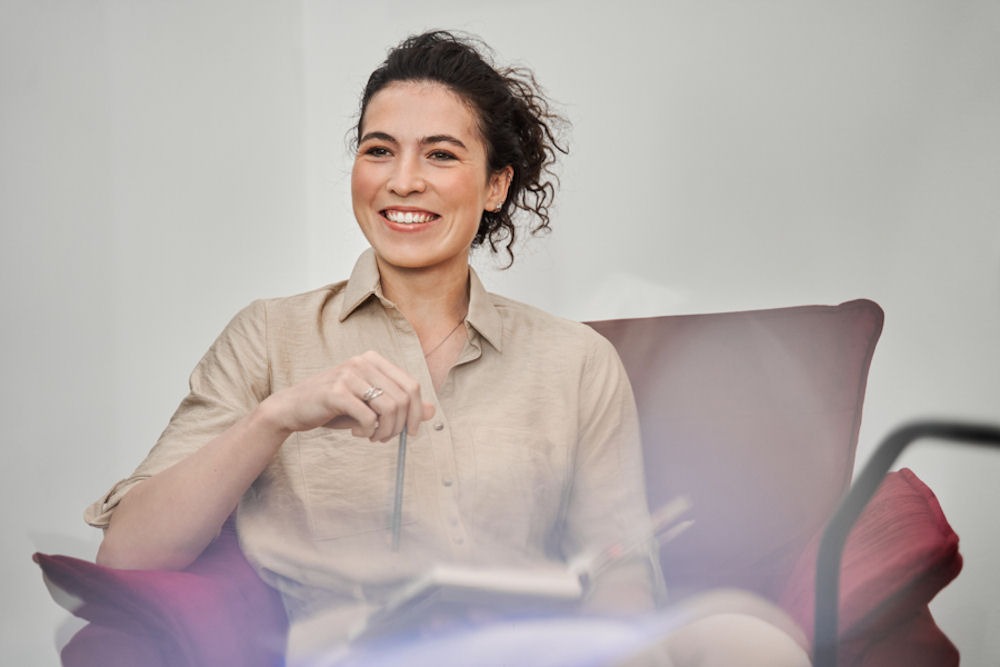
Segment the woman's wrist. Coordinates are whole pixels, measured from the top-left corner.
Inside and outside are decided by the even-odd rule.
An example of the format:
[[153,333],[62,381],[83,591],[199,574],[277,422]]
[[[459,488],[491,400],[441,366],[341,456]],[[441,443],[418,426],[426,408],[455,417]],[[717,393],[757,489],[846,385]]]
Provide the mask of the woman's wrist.
[[295,431],[284,423],[272,397],[268,397],[254,408],[246,417],[248,427],[252,430],[257,431],[269,439],[275,439],[281,444]]

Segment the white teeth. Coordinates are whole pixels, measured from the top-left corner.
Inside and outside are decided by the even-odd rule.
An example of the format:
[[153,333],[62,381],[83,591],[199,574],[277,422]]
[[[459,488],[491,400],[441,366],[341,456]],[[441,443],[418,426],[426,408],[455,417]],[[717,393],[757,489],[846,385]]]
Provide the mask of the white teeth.
[[397,223],[406,224],[425,223],[431,221],[435,216],[432,214],[408,211],[404,212],[392,210],[387,210],[384,215],[391,221]]

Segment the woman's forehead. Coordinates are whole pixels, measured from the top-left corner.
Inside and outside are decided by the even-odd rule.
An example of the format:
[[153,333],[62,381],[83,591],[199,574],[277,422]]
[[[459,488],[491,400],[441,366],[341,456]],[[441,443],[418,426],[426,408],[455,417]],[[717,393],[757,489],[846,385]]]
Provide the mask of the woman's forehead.
[[359,127],[361,138],[370,132],[385,132],[393,135],[397,132],[413,136],[395,137],[400,140],[445,134],[450,135],[459,134],[469,139],[482,140],[476,113],[466,99],[445,84],[432,81],[419,80],[415,81],[396,81],[387,85],[372,96],[366,108]]

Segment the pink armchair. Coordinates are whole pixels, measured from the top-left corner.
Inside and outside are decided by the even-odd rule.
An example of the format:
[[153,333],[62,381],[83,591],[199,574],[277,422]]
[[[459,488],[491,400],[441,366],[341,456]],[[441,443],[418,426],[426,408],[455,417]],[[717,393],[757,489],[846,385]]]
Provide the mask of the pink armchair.
[[[859,300],[833,306],[813,306],[730,313],[613,320],[590,323],[617,346],[633,383],[640,412],[650,504],[654,507],[681,493],[693,499],[695,525],[663,548],[661,563],[673,598],[720,586],[750,589],[781,605],[812,638],[816,562],[820,534],[850,483],[869,364],[882,327],[882,311],[874,302]],[[287,623],[278,596],[260,581],[243,558],[229,524],[217,541],[185,572],[115,571],[67,556],[34,555],[56,600],[89,622],[61,652],[65,667],[105,667],[119,665],[273,667],[281,665]],[[957,540],[932,493],[911,471],[890,473],[848,537],[841,563],[837,665],[861,667],[958,665],[958,652],[934,623],[927,602],[962,569]]]

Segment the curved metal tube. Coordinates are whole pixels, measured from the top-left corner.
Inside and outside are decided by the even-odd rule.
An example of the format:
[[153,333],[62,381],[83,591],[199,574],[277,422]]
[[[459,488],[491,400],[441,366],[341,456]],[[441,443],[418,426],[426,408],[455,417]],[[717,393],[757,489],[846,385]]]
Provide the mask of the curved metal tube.
[[837,658],[838,612],[840,573],[842,553],[849,531],[875,492],[892,463],[907,446],[922,437],[963,442],[969,444],[1000,447],[1000,425],[937,421],[916,421],[899,426],[883,440],[855,480],[828,524],[822,536],[817,559],[813,667],[835,667]]

